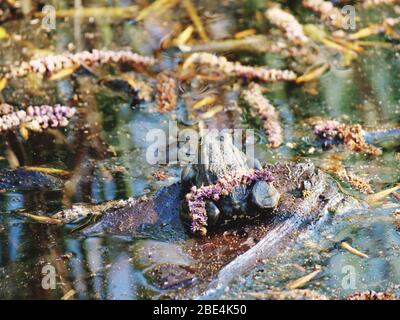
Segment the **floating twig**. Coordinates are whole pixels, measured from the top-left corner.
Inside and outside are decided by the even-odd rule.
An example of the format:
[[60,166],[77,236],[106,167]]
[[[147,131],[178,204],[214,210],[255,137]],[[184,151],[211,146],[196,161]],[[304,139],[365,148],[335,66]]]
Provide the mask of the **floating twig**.
[[183,0],[182,3],[185,8],[197,31],[200,36],[200,37],[204,42],[208,42],[209,40],[208,36],[207,35],[202,22],[198,14],[196,9],[191,0]]
[[62,224],[62,221],[58,219],[50,217],[45,216],[41,216],[24,212],[19,212],[18,214],[25,217],[29,218],[35,221],[40,223],[45,224],[57,225]]
[[379,201],[385,198],[389,195],[398,191],[400,187],[400,185],[397,185],[397,186],[382,190],[382,191],[372,194],[368,195],[365,197],[365,201],[370,205],[374,205],[375,204]]
[[159,16],[166,11],[173,8],[174,6],[178,4],[179,0],[157,0],[153,2],[148,6],[141,10],[136,18],[137,22],[145,19],[152,15],[156,15]]
[[61,300],[68,300],[73,297],[76,293],[77,292],[73,289],[70,290],[61,297]]
[[71,173],[67,171],[60,169],[54,168],[50,168],[34,166],[25,166],[21,168],[27,171],[32,171],[41,172],[47,174],[52,174],[62,176],[70,176]]
[[242,94],[243,97],[250,107],[254,109],[260,118],[263,123],[263,127],[270,143],[271,147],[276,148],[280,146],[283,142],[283,138],[282,129],[279,120],[279,114],[274,107],[266,97],[262,94],[261,89],[259,85],[255,83],[251,83],[248,90],[244,90]]
[[364,258],[369,258],[369,256],[352,247],[351,245],[346,242],[341,242],[340,245],[340,247],[357,256]]
[[289,282],[286,286],[287,289],[291,290],[295,289],[300,288],[306,285],[306,284],[317,276],[317,274],[321,272],[321,268],[319,267],[317,267],[315,271],[311,272],[311,273],[293,281]]

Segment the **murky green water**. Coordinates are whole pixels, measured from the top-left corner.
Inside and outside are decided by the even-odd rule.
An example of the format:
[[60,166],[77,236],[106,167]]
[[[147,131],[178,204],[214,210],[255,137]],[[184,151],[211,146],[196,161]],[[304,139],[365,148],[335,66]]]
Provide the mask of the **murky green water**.
[[[48,191],[17,191],[0,193],[0,298],[58,299],[71,289],[76,290],[75,299],[138,299],[156,297],[162,292],[150,284],[133,259],[137,239],[128,236],[120,237],[102,234],[83,238],[73,231],[74,224],[62,227],[39,224],[15,214],[19,210],[49,215],[76,202],[100,203],[104,201],[151,194],[160,187],[178,179],[180,168],[173,166],[159,166],[171,177],[166,181],[154,181],[150,175],[158,168],[145,162],[145,134],[148,129],[165,127],[170,116],[152,112],[152,102],[138,104],[134,94],[125,90],[112,90],[104,85],[101,78],[118,72],[114,69],[105,67],[94,79],[83,75],[50,82],[33,79],[12,81],[1,94],[3,100],[13,105],[52,103],[70,104],[77,92],[80,96],[82,118],[75,119],[71,129],[61,130],[62,135],[53,133],[32,134],[27,142],[20,138],[12,147],[22,165],[41,166],[70,170],[72,175],[64,189]],[[367,48],[348,68],[335,65],[316,82],[317,95],[305,93],[304,87],[291,85],[271,85],[267,95],[280,111],[284,128],[285,142],[292,142],[296,147],[283,146],[276,150],[269,150],[261,143],[257,147],[257,157],[263,162],[309,159],[319,165],[334,155],[346,157],[343,163],[359,175],[371,178],[371,184],[378,191],[399,182],[400,168],[395,156],[399,149],[398,140],[382,143],[383,155],[373,159],[362,154],[352,154],[342,149],[323,151],[313,143],[312,131],[306,120],[317,115],[350,123],[360,123],[368,129],[398,127],[400,106],[400,54],[394,49],[379,49]],[[384,291],[400,284],[400,234],[393,211],[398,204],[394,198],[390,198],[377,208],[355,211],[342,216],[335,216],[309,232],[286,251],[263,262],[254,270],[236,280],[219,298],[248,298],[247,292],[262,291],[269,287],[283,288],[286,283],[311,271],[317,263],[324,269],[307,287],[333,298],[341,298],[354,291],[371,290]],[[92,18],[73,18],[58,19],[56,29],[48,33],[40,29],[40,21],[22,17],[1,24],[15,38],[0,40],[0,61],[4,65],[29,58],[41,50],[45,53],[62,52],[73,46],[73,50],[129,47],[145,56],[157,53],[159,42],[173,30],[180,15],[167,12],[161,18],[138,24],[132,19]],[[221,24],[215,29],[230,34],[254,25],[241,17],[256,4],[262,9],[262,1],[238,1],[221,5],[199,5],[200,16],[207,17],[210,30],[217,20]],[[285,62],[275,55],[263,54],[257,55],[244,52],[239,55],[242,62],[261,61],[271,66],[282,67]],[[57,276],[56,290],[42,289],[42,268],[47,264],[54,265]],[[346,239],[371,258],[363,259],[339,248],[336,244]],[[0,168],[7,168],[6,146],[11,141],[4,136],[1,140]],[[355,284],[348,288],[343,280],[349,269],[355,272]],[[73,1],[50,1],[58,8],[73,8]],[[84,1],[85,6],[109,5],[109,1]],[[111,1],[116,6],[135,5],[130,1]],[[260,128],[256,127],[261,142],[266,141]],[[188,23],[188,19],[183,13],[180,23]],[[227,53],[230,58],[239,58],[237,53]],[[328,55],[327,60],[334,61],[338,56]],[[154,78],[143,76],[145,80],[154,82]],[[384,41],[385,37],[374,37],[378,41]]]

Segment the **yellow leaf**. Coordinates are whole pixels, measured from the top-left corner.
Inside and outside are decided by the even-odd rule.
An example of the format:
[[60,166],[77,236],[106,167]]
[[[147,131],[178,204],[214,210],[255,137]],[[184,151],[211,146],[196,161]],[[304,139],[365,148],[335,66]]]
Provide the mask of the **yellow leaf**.
[[307,71],[306,72],[306,73],[296,79],[296,83],[302,83],[311,81],[316,79],[323,75],[330,67],[331,66],[327,63],[325,63],[319,66],[315,67],[314,67]]
[[256,34],[256,30],[254,29],[247,29],[236,33],[234,36],[235,39],[241,39],[246,37],[251,36]]
[[27,126],[21,125],[19,129],[19,131],[24,140],[28,140],[29,138],[29,132],[27,128],[25,127]]
[[53,74],[49,77],[49,80],[54,81],[59,80],[66,77],[71,75],[72,73],[76,71],[79,66],[80,65],[76,65],[71,67],[63,69]]
[[7,78],[1,78],[0,81],[0,92],[6,87],[8,80],[7,82]]
[[2,27],[0,27],[0,39],[6,39],[10,36],[9,35],[6,30],[7,29],[5,29]]
[[185,44],[191,37],[194,30],[194,26],[190,25],[178,35],[178,36],[173,42],[176,46],[180,46]]
[[22,168],[28,171],[35,171],[42,172],[48,174],[54,174],[64,176],[69,176],[70,174],[69,172],[61,169],[54,168],[50,168],[34,166],[25,166]]
[[350,35],[348,37],[349,40],[355,40],[367,37],[373,35],[377,34],[383,30],[382,26],[378,25],[373,25],[362,29],[357,32]]
[[204,42],[208,42],[209,40],[200,17],[199,16],[195,7],[191,0],[183,0],[183,5],[185,8],[195,27],[200,37]]
[[217,96],[213,95],[209,95],[211,96],[207,96],[204,98],[195,103],[192,107],[192,109],[196,110],[201,108],[207,105],[211,105],[214,104],[217,99]]
[[27,217],[37,222],[45,224],[61,224],[62,222],[61,220],[45,216],[40,216],[28,213],[21,212],[20,215]]

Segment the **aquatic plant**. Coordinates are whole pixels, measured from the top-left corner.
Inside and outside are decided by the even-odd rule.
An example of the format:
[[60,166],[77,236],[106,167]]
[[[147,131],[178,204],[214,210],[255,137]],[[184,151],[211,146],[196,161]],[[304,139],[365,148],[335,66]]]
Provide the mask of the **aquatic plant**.
[[183,66],[183,69],[192,64],[195,63],[208,66],[214,70],[222,73],[227,76],[234,77],[240,77],[249,80],[257,80],[265,82],[286,81],[292,81],[296,80],[297,76],[293,71],[287,70],[282,70],[259,67],[256,67],[243,65],[238,62],[234,62],[228,61],[225,57],[203,52],[199,53],[194,53],[187,58]]
[[207,227],[207,216],[205,200],[209,199],[217,202],[222,196],[228,196],[234,188],[239,185],[247,185],[257,181],[262,180],[269,182],[273,180],[271,173],[265,169],[260,170],[251,170],[247,172],[237,171],[230,172],[227,174],[219,178],[216,183],[198,188],[195,186],[192,187],[190,192],[186,195],[186,199],[192,220],[191,229],[192,233],[198,233],[204,236],[207,232],[206,225]]
[[304,34],[302,26],[293,15],[285,11],[278,7],[274,7],[265,11],[265,15],[269,21],[273,24],[277,26],[282,30],[289,41],[295,44],[303,44],[309,41],[308,37]]
[[370,184],[364,179],[358,176],[352,172],[344,168],[340,168],[335,172],[339,177],[341,179],[344,181],[348,182],[351,186],[353,188],[365,194],[373,194],[374,192]]
[[44,75],[48,75],[74,66],[78,66],[83,64],[88,65],[97,65],[115,63],[121,63],[145,66],[151,66],[157,61],[152,57],[143,56],[128,50],[117,51],[105,50],[93,50],[90,52],[88,51],[80,52],[73,54],[69,53],[51,56],[47,56],[35,59],[28,62],[23,62],[17,67],[12,68],[11,73],[7,76],[18,77],[25,76],[30,73],[36,73]]
[[358,152],[364,152],[371,155],[377,156],[382,153],[381,149],[367,143],[364,136],[364,131],[360,124],[349,125],[343,124],[337,121],[333,120],[329,120],[325,121],[321,121],[316,124],[314,128],[314,132],[318,137],[328,139],[336,139],[340,143],[344,144],[348,148],[353,151]]
[[344,18],[340,10],[334,6],[331,2],[322,0],[303,0],[302,3],[304,7],[311,10],[319,15],[322,21],[337,28],[341,28],[343,26]]
[[262,94],[261,89],[259,85],[255,83],[251,83],[248,89],[243,91],[242,95],[244,99],[252,109],[254,109],[257,114],[260,118],[263,123],[263,127],[268,138],[270,146],[274,148],[278,147],[282,144],[283,140],[282,129],[279,120],[279,114],[274,107],[266,97]]
[[157,76],[156,97],[156,107],[159,112],[170,112],[176,108],[177,100],[177,85],[175,77],[171,71],[167,70],[167,71],[160,72]]
[[39,106],[30,106],[25,109],[27,110],[22,109],[16,110],[14,107],[7,104],[2,104],[0,107],[0,129],[0,133],[16,129],[23,125],[25,127],[30,130],[39,132],[48,128],[64,127],[68,125],[70,118],[76,113],[76,108],[58,105],[52,106],[45,105]]

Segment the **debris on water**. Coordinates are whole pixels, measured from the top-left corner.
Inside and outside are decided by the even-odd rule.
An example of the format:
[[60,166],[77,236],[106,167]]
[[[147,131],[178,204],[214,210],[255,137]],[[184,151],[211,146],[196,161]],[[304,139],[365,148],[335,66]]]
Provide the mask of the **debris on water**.
[[340,179],[350,184],[351,187],[365,194],[373,194],[374,192],[369,182],[345,168],[340,168],[334,171],[334,173],[336,173]]
[[340,247],[357,256],[364,258],[369,258],[369,256],[356,249],[350,245],[350,244],[345,241],[340,243]]
[[45,224],[50,224],[57,225],[62,224],[62,221],[58,219],[50,217],[45,216],[41,216],[29,213],[23,212],[18,212],[19,215],[29,218],[37,222]]
[[348,148],[353,151],[358,152],[364,152],[370,155],[374,156],[378,156],[382,154],[382,150],[374,146],[369,144],[365,140],[363,127],[359,124],[349,125],[343,124],[337,121],[333,120],[327,120],[325,121],[321,121],[316,124],[314,128],[314,134],[321,138],[326,139],[325,145],[328,146],[336,141],[343,144]]
[[300,278],[290,282],[286,285],[286,288],[290,290],[296,289],[300,288],[304,286],[318,275],[321,271],[321,267],[317,265],[315,268],[316,270]]
[[73,289],[70,290],[64,294],[61,298],[61,300],[70,300],[76,293],[77,292]]
[[192,21],[200,37],[204,42],[208,42],[209,41],[209,37],[207,35],[200,17],[199,16],[196,9],[191,0],[183,0],[182,3],[186,10],[187,10],[188,14]]

